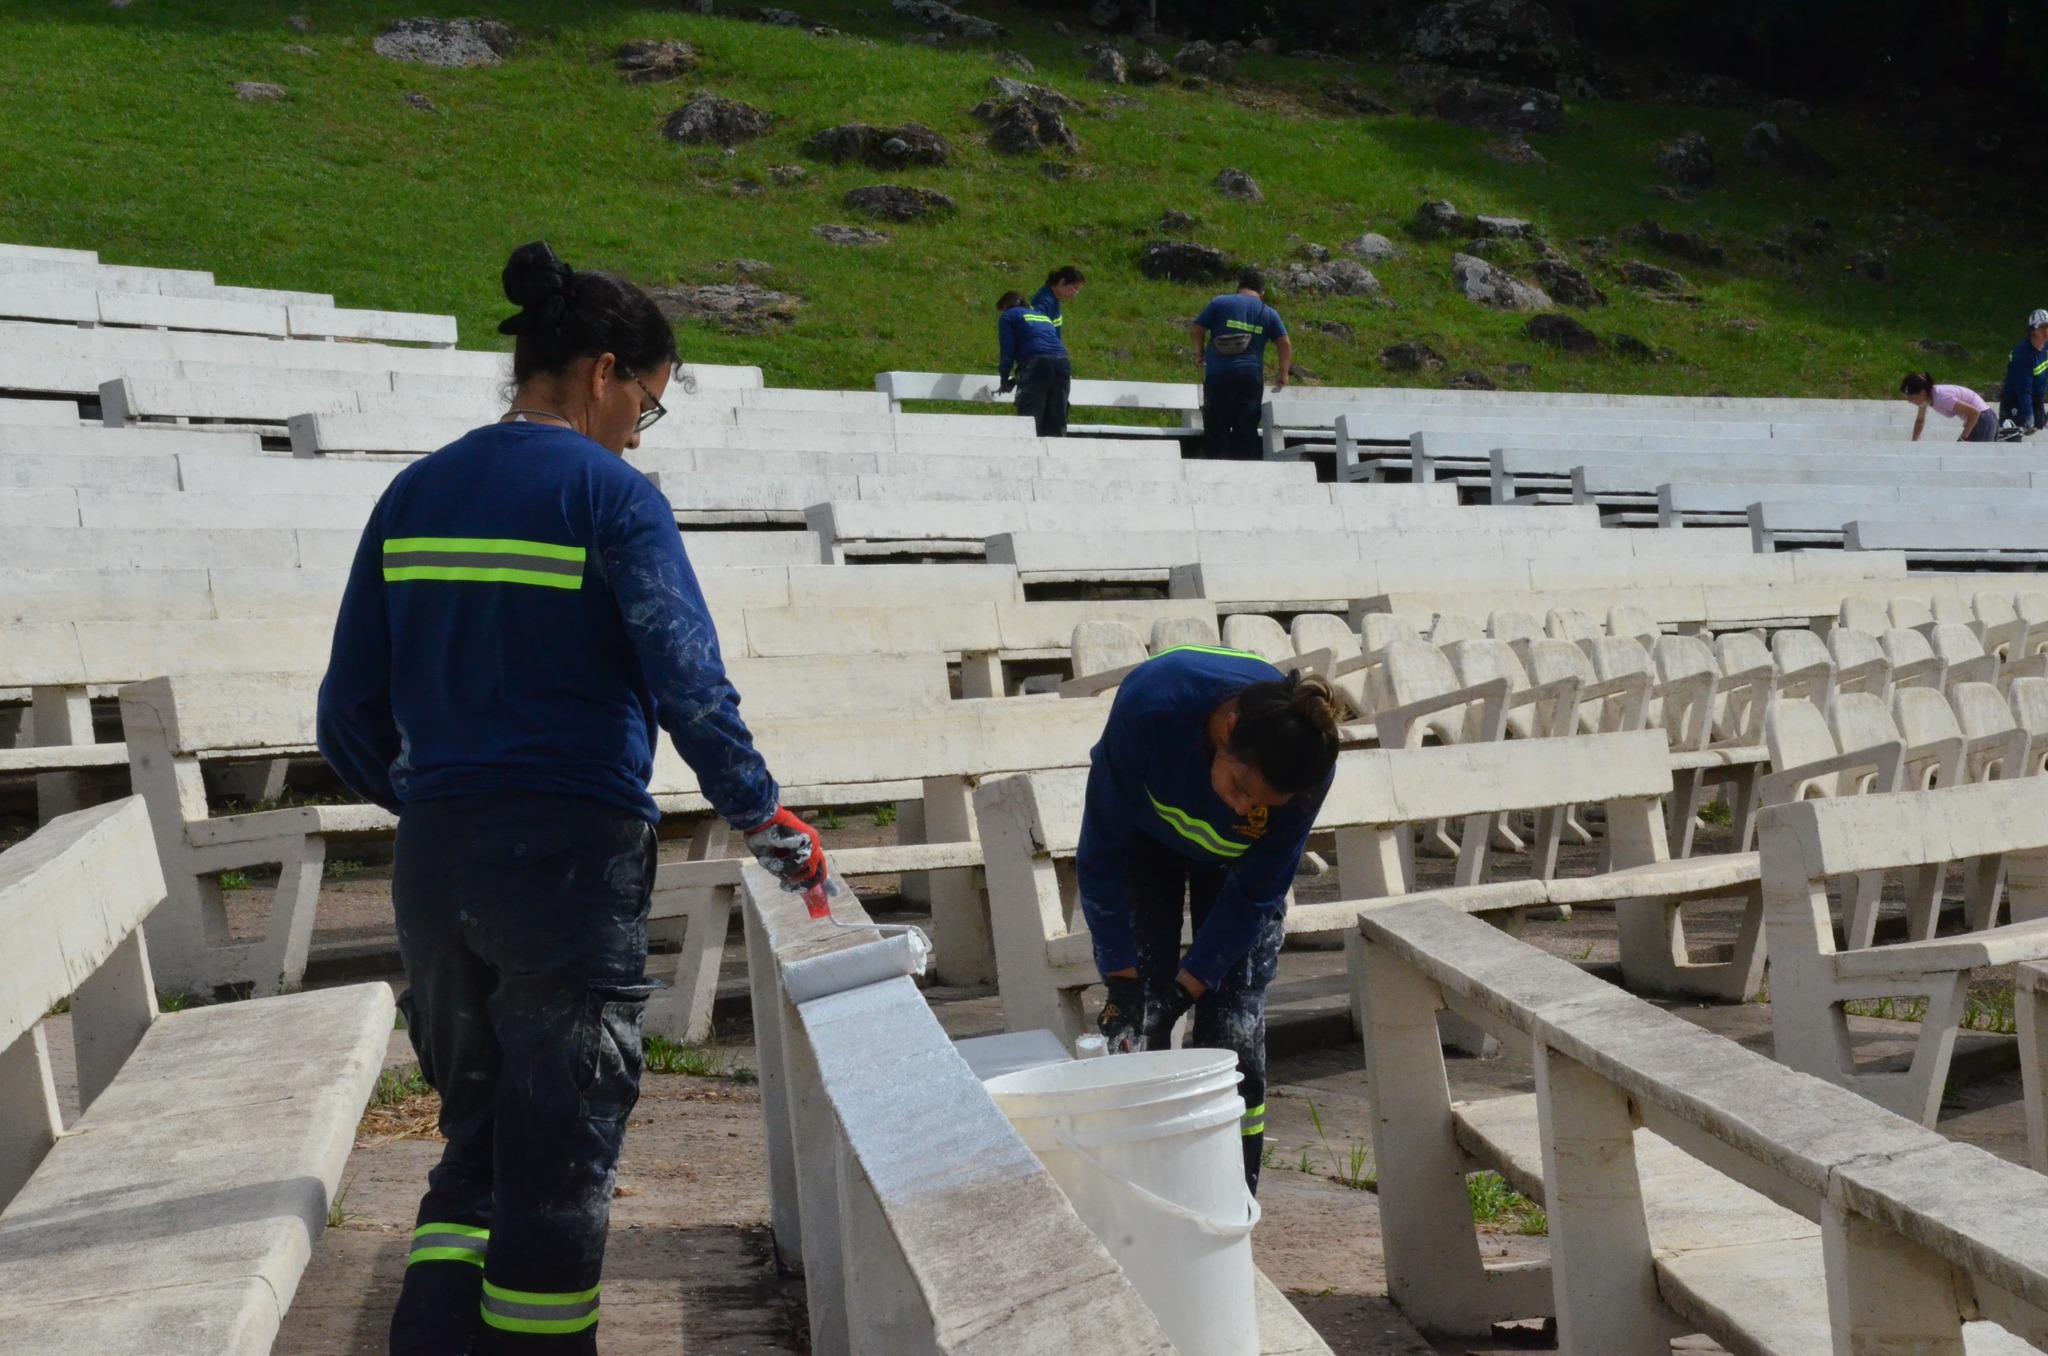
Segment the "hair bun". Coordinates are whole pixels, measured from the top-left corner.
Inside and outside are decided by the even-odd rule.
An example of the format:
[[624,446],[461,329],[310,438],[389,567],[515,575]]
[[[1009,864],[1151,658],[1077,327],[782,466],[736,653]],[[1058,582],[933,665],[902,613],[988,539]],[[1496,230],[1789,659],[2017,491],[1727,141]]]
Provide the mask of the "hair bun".
[[501,323],[499,333],[515,335],[549,327],[560,321],[573,287],[574,272],[545,241],[533,241],[522,245],[513,251],[502,273],[502,288],[507,300],[522,308],[520,313]]

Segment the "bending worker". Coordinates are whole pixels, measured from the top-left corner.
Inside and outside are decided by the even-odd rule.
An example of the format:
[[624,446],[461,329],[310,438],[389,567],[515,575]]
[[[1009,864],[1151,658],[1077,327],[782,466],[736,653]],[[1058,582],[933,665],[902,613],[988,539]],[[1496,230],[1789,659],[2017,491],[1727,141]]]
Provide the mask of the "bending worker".
[[1957,442],[1994,442],[1998,419],[1990,412],[1987,402],[1974,390],[1963,385],[1937,384],[1927,372],[1907,374],[1901,382],[1901,393],[1918,409],[1912,431],[1912,440],[1919,441],[1924,428],[1929,407],[1942,416],[1958,419],[1963,426]]
[[1260,422],[1264,390],[1263,363],[1268,342],[1277,345],[1278,363],[1273,390],[1280,391],[1289,383],[1293,349],[1284,321],[1264,300],[1265,282],[1258,270],[1247,268],[1239,273],[1237,292],[1214,297],[1192,323],[1191,332],[1197,363],[1204,367],[1203,408],[1207,456],[1212,459],[1261,459]]
[[2026,334],[2012,350],[2001,393],[1999,416],[2001,424],[2009,421],[2028,435],[2048,426],[2048,309],[2035,309],[2028,318]]
[[[1336,698],[1324,678],[1287,675],[1248,653],[1194,646],[1171,649],[1137,667],[1120,686],[1091,763],[1076,863],[1081,901],[1108,996],[1098,1022],[1113,1051],[1167,1048],[1175,1022],[1194,1007],[1189,1046],[1233,1051],[1246,1109],[1242,1130],[1244,1172],[1253,1192],[1258,1184],[1265,1109],[1265,992],[1277,970],[1286,900],[1312,826],[1333,779],[1338,747]],[[1184,901],[1192,920],[1194,942],[1183,957],[1180,946]]]
[[430,1174],[390,1335],[393,1354],[595,1353],[600,1278],[618,1155],[641,1075],[647,927],[659,816],[648,790],[658,725],[669,733],[715,811],[739,828],[758,860],[793,890],[823,880],[827,864],[816,832],[787,811],[739,713],[711,620],[667,501],[622,455],[657,418],[678,350],[668,322],[643,292],[607,274],[573,271],[539,241],[515,250],[503,273],[517,394],[508,413],[400,472],[372,510],[346,588],[319,705],[319,748],[350,788],[399,815],[392,896],[409,990],[399,1001],[424,1077],[440,1093],[445,1152]]
[[1061,332],[1053,318],[1025,303],[1021,293],[1009,290],[998,300],[999,393],[1017,392],[1016,413],[1034,417],[1038,437],[1065,437],[1071,369]]

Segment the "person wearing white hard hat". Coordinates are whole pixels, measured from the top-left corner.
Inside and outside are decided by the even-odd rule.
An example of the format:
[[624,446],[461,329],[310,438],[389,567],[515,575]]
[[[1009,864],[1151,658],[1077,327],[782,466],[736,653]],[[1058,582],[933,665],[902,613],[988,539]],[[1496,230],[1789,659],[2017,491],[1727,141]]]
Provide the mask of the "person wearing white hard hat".
[[2027,319],[2027,333],[2012,350],[2000,396],[2000,423],[2018,428],[2026,436],[2048,426],[2048,309],[2035,309]]

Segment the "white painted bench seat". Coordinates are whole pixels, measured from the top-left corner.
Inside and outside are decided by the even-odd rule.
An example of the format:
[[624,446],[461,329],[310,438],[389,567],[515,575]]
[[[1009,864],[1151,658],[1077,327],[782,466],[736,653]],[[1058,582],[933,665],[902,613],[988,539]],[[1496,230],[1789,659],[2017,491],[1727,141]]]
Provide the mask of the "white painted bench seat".
[[2007,521],[1954,522],[1855,518],[1844,523],[1844,547],[1850,551],[1902,551],[1911,559],[1959,561],[1975,560],[2009,563],[2033,563],[2048,559],[2048,530],[2038,523]]
[[[380,1071],[395,1014],[390,989],[379,983],[159,1015],[141,923],[164,893],[144,806],[132,799],[65,816],[0,857],[0,940],[10,958],[0,1021],[6,1136],[0,1148],[0,1352],[137,1351],[255,1356],[269,1351],[338,1189],[361,1111]],[[67,1130],[59,1116],[40,1019],[65,996],[71,1004],[82,1116]]]
[[457,324],[454,316],[337,308],[331,304],[324,306],[294,305],[287,307],[288,332],[295,338],[321,340],[364,340],[386,343],[418,344],[439,348],[453,348],[457,339]]

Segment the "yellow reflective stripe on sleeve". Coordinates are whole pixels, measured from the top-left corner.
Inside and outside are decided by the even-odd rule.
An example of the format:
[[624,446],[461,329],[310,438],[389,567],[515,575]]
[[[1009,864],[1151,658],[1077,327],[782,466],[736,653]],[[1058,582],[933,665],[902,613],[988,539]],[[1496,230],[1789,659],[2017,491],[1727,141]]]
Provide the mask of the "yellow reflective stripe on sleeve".
[[505,1331],[539,1334],[564,1334],[582,1331],[598,1323],[600,1286],[577,1292],[530,1292],[505,1289],[486,1279],[480,1310],[483,1321],[489,1326]]
[[1206,851],[1228,858],[1234,858],[1246,852],[1250,845],[1234,843],[1224,838],[1212,825],[1180,809],[1161,802],[1147,791],[1148,799],[1161,818],[1178,833]]
[[1263,1133],[1266,1104],[1262,1103],[1244,1113],[1242,1135],[1247,1136]]
[[383,578],[388,582],[431,580],[522,584],[573,590],[581,588],[587,552],[585,547],[516,539],[436,537],[388,538],[383,544]]
[[2033,368],[2033,374],[2039,376],[2048,373],[2048,359],[2045,359]]

